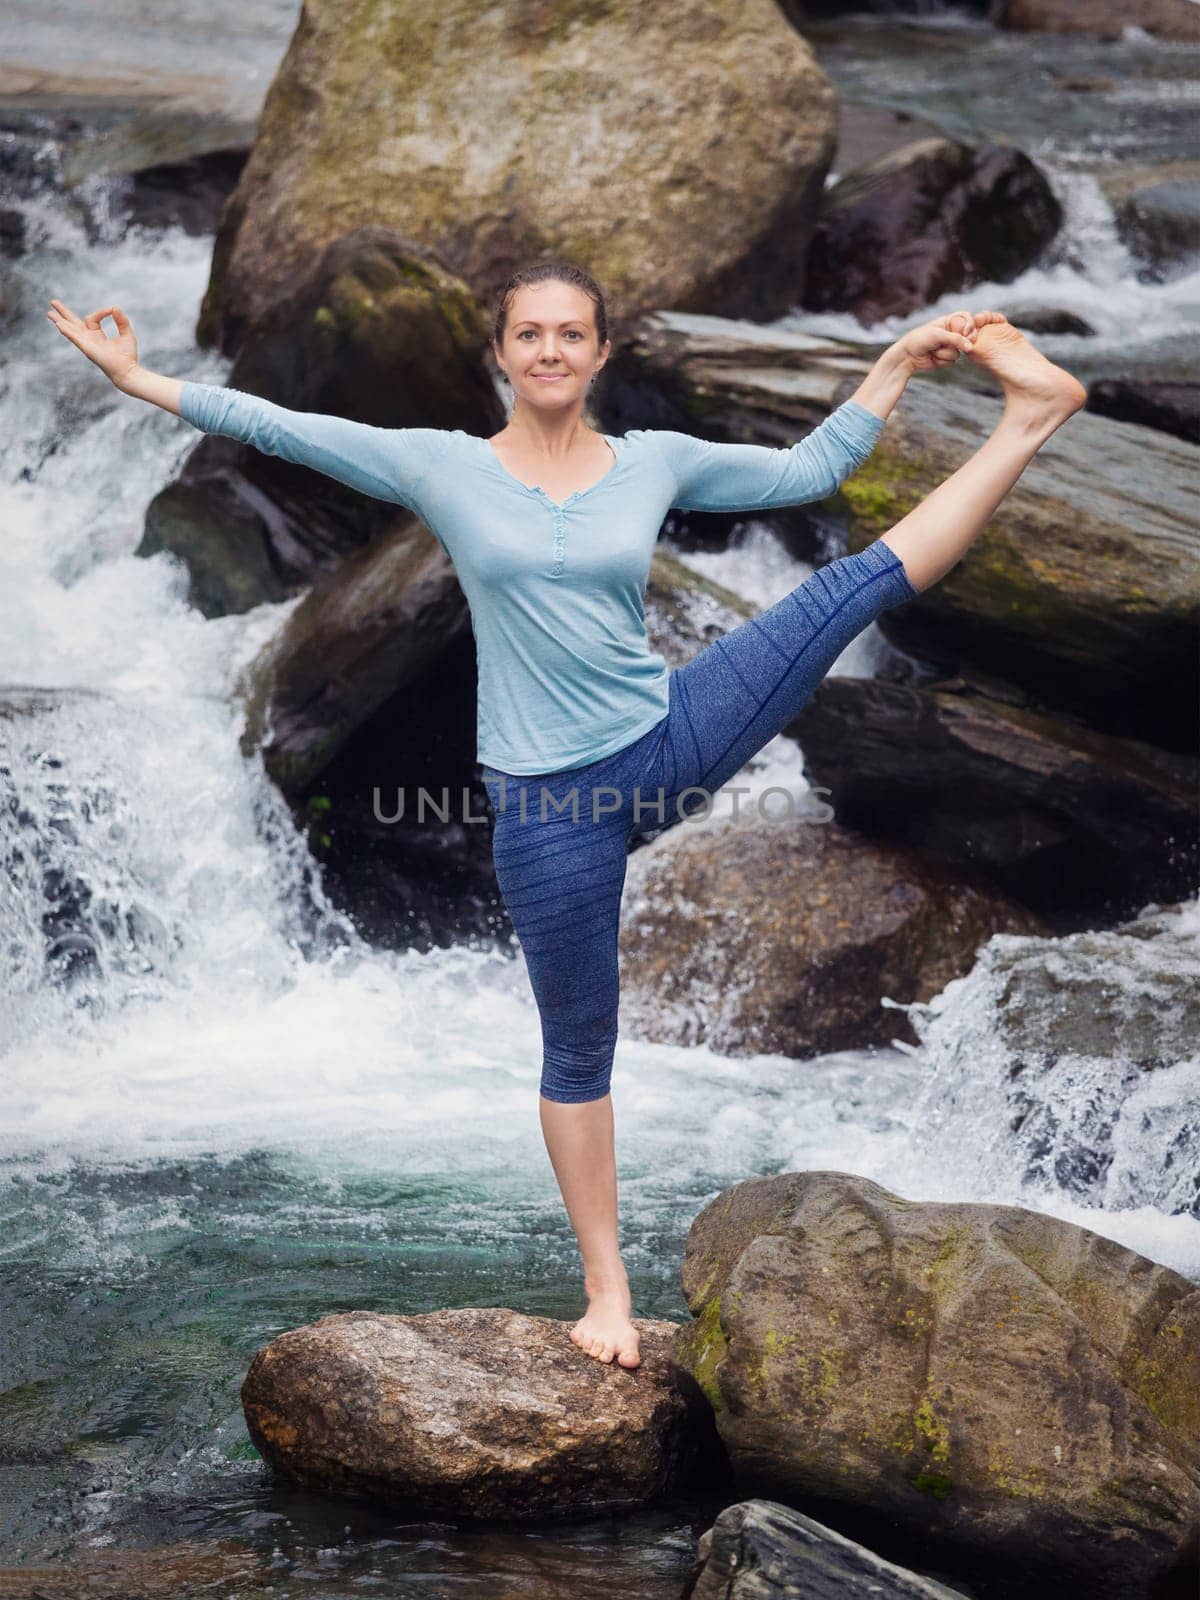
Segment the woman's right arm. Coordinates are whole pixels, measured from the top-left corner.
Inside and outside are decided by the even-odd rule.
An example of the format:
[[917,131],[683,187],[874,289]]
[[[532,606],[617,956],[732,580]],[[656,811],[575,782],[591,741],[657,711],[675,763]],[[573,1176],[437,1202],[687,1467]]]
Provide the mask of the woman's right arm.
[[[229,388],[167,377],[146,370],[138,363],[136,342],[128,319],[118,307],[104,308],[81,320],[60,301],[51,301],[50,320],[108,376],[120,391],[162,407],[202,430],[234,438],[266,453],[314,469],[372,497],[404,505],[416,511],[412,496],[432,457],[444,443],[443,430],[416,428],[383,428],[337,416],[291,410],[263,398]],[[119,332],[114,340],[105,335],[100,323],[111,315]]]

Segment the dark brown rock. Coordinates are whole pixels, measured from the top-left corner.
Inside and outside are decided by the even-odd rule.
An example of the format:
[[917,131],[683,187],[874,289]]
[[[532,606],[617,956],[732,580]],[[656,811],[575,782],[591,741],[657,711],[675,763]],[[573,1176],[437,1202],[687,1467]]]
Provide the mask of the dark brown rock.
[[921,119],[908,112],[889,107],[844,100],[839,104],[838,139],[831,173],[838,179],[883,156],[887,156],[919,139],[945,137],[945,129],[933,122]]
[[1008,894],[1062,930],[1098,918],[1112,922],[1154,898],[1172,899],[1192,891],[1196,878],[1200,761],[1195,757],[1104,734],[1038,707],[999,683],[961,677],[916,685],[829,676],[817,689],[787,731],[800,740],[812,781],[831,790],[831,800],[842,823],[940,858],[951,865],[983,871]]
[[635,1508],[680,1488],[714,1445],[711,1417],[693,1382],[670,1363],[677,1324],[635,1318],[642,1336],[640,1367],[600,1363],[572,1344],[567,1323],[499,1308],[463,1308],[410,1316],[355,1312],[330,1315],[276,1337],[254,1357],[241,1391],[249,1434],[262,1455],[289,1478],[312,1488],[373,1498],[415,1515],[522,1519]]
[[1086,320],[1076,314],[1060,308],[1048,307],[1031,307],[1027,308],[1009,308],[1005,313],[1012,324],[1027,332],[1055,335],[1094,336],[1095,330]]
[[1010,282],[1037,259],[1061,225],[1061,210],[1045,178],[1021,151],[1000,145],[976,149],[946,137],[917,140],[843,176],[825,195],[810,249],[803,304],[814,310],[849,310],[865,324],[916,310],[945,294],[981,281]]
[[872,843],[810,812],[809,820],[785,820],[778,795],[761,809],[744,801],[738,821],[679,821],[629,857],[619,944],[625,1031],[656,1042],[699,1044],[729,1056],[775,1053],[799,1057],[915,1037],[902,1011],[882,1006],[884,996],[900,1003],[933,998],[950,979],[969,970],[979,947],[996,931],[1029,931],[1040,923],[989,889],[903,851]]
[[[316,582],[249,670],[250,697],[242,750],[247,754],[267,739],[263,757],[271,777],[286,793],[299,794],[332,764],[348,738],[386,703],[426,677],[470,631],[469,612],[448,556],[419,520],[405,516],[395,527]],[[419,729],[420,707],[415,703],[403,727],[393,727],[393,735],[409,746],[429,743]]]
[[1099,380],[1088,385],[1087,409],[1098,414],[1156,429],[1195,444],[1200,444],[1200,382],[1157,381],[1153,379],[1119,378]]
[[795,1506],[897,1562],[936,1555],[940,1572],[963,1575],[980,1595],[1051,1598],[1075,1581],[1098,1600],[1187,1594],[1196,1583],[1200,1508],[1200,1289],[1178,1274],[1083,1228],[1020,1207],[906,1201],[862,1177],[812,1171],[749,1180],[723,1192],[694,1219],[681,1276],[694,1322],[680,1331],[676,1353],[710,1397],[741,1495],[761,1495]]

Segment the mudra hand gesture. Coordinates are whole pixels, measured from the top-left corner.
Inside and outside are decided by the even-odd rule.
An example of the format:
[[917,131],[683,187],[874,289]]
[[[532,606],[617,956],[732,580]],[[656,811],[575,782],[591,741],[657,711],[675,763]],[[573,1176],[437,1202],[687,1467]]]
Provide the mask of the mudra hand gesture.
[[[47,315],[58,330],[97,365],[118,388],[137,364],[137,343],[129,320],[119,307],[113,306],[94,311],[82,319],[59,300],[52,298]],[[109,316],[115,322],[117,332],[115,337],[108,337],[101,324]]]
[[960,310],[933,320],[907,332],[897,342],[898,347],[909,357],[915,370],[929,370],[953,364],[962,355],[972,352],[980,328],[992,322],[1005,322],[1001,313],[986,311],[974,314]]

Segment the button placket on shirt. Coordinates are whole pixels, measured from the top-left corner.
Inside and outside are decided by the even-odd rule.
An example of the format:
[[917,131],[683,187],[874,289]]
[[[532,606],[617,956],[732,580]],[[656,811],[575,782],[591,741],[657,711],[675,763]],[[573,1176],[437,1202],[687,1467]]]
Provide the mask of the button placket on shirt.
[[557,577],[561,576],[564,568],[565,537],[565,509],[553,506],[555,535],[554,546],[554,562],[551,572],[551,576]]
[[554,547],[553,562],[549,575],[556,578],[562,576],[564,569],[566,522],[566,508],[570,501],[576,498],[576,493],[569,496],[567,501],[561,505],[552,500],[539,486],[536,492],[542,496],[544,502],[552,514],[554,530]]

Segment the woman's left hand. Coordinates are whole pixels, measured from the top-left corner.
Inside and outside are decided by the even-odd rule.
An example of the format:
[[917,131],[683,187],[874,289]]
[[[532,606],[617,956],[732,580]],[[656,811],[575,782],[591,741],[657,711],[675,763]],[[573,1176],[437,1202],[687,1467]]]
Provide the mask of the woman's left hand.
[[959,311],[938,318],[909,331],[897,341],[897,346],[912,362],[914,370],[929,370],[952,364],[973,348],[977,330],[973,315],[966,311]]

